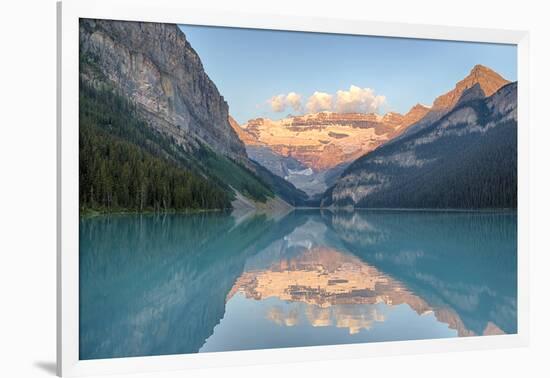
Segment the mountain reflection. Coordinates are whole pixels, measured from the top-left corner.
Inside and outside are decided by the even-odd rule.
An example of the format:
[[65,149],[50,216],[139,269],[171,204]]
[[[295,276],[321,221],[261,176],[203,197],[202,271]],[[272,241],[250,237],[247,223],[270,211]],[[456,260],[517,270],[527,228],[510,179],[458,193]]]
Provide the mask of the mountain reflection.
[[332,344],[508,333],[516,333],[516,213],[349,212],[339,213],[299,210],[286,215],[252,214],[239,219],[224,213],[154,216],[112,216],[81,219],[80,244],[80,358],[85,359]]
[[[315,247],[303,251],[293,258],[282,260],[266,270],[246,272],[238,279],[229,295],[229,299],[237,292],[241,292],[248,298],[259,300],[271,297],[276,297],[284,301],[300,301],[309,305],[305,310],[308,321],[315,327],[332,326],[348,329],[351,335],[362,329],[370,329],[372,322],[384,322],[384,316],[378,313],[374,308],[366,306],[345,306],[350,305],[382,303],[392,305],[407,304],[420,314],[425,313],[430,310],[428,305],[420,298],[414,295],[400,283],[380,272],[375,268],[364,263],[358,258],[327,247]],[[286,314],[282,313],[280,307],[269,308],[268,317],[279,325],[294,326],[297,322],[297,315],[292,313]]]
[[[229,295],[228,300],[237,292],[243,293],[247,298],[258,300],[275,297],[283,301],[306,302],[306,318],[313,327],[329,326],[346,327],[352,335],[363,329],[370,329],[374,322],[384,322],[384,317],[371,307],[365,306],[350,307],[346,305],[368,304],[372,305],[382,303],[389,306],[406,304],[419,315],[433,313],[438,321],[445,323],[460,336],[470,336],[478,334],[503,334],[503,330],[493,322],[500,316],[493,315],[494,319],[488,318],[482,328],[468,329],[456,310],[469,310],[478,311],[482,295],[496,297],[495,288],[488,288],[489,279],[484,285],[476,286],[466,282],[477,278],[472,268],[464,272],[464,281],[450,286],[447,276],[441,278],[441,272],[445,273],[446,269],[453,270],[455,275],[460,273],[460,266],[444,266],[438,265],[436,275],[430,272],[430,263],[422,270],[422,263],[417,264],[417,260],[427,261],[441,258],[445,252],[430,256],[431,247],[408,249],[416,244],[410,237],[426,222],[416,222],[417,218],[404,213],[404,218],[410,218],[410,223],[399,221],[402,227],[391,228],[384,225],[384,220],[395,218],[394,214],[345,213],[341,214],[325,214],[324,220],[333,228],[321,230],[324,226],[311,220],[317,217],[309,215],[309,220],[287,237],[281,252],[284,257],[278,257],[267,269],[246,271],[238,278]],[[482,224],[502,215],[453,214],[454,224],[476,225],[476,233],[469,229],[467,234],[470,242],[477,243],[476,237],[484,237],[484,253],[490,253],[493,246],[487,250],[487,233]],[[424,299],[401,282],[365,261],[370,253],[375,261],[386,260],[395,273],[400,273],[399,269],[413,268],[414,282],[405,274],[395,276],[403,277],[415,287],[431,285],[431,292],[424,287],[420,291],[429,299]],[[267,317],[278,325],[295,326],[299,319],[295,311],[285,314],[280,307],[268,308]],[[503,303],[494,304],[503,314],[515,312],[515,299],[511,296],[502,298],[503,302],[510,301],[507,309],[497,306],[507,306]],[[479,260],[463,254],[472,252],[463,241],[459,245],[461,258],[468,258],[472,264]],[[430,245],[437,245],[433,232],[442,229],[430,223]],[[345,244],[336,249],[330,246],[329,241],[339,237]],[[427,221],[447,219],[449,215],[432,217],[428,215]],[[395,247],[387,253],[379,249],[385,247],[386,242]],[[401,228],[406,230],[407,239],[399,241]],[[366,258],[364,260],[347,252],[348,248]],[[515,331],[513,325],[505,324],[510,331]],[[300,244],[287,242],[294,239],[299,240]],[[322,237],[312,238],[321,231]],[[463,230],[459,228],[454,230],[460,234]],[[498,232],[494,237],[504,237]],[[420,217],[426,221],[426,213]],[[439,237],[450,237],[444,233]],[[494,273],[488,278],[495,278]],[[402,246],[394,245],[401,242]]]
[[226,295],[241,272],[247,258],[270,243],[279,235],[290,232],[297,224],[290,222],[282,222],[264,215],[252,216],[242,220],[220,213],[205,213],[201,214],[154,216],[110,216],[81,219],[80,230],[80,359],[87,359],[189,353],[197,352],[223,315]]
[[474,334],[499,333],[499,329],[506,333],[517,333],[517,214],[510,212],[460,212],[456,213],[436,212],[389,212],[376,212],[340,213],[324,217],[327,223],[339,236],[346,249],[368,263],[374,265],[386,273],[397,279],[436,308],[451,309],[457,313],[466,326]]

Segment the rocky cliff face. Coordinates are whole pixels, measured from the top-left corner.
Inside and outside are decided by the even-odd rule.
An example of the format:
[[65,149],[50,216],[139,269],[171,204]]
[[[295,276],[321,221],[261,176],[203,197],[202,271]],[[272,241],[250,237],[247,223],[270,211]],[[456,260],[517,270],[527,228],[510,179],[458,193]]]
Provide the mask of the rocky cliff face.
[[242,139],[247,146],[261,146],[270,148],[275,153],[284,157],[291,157],[316,172],[323,171],[353,160],[374,149],[402,132],[428,112],[429,108],[421,105],[417,105],[404,115],[392,112],[384,115],[355,113],[338,113],[324,112],[299,116],[294,116],[275,121],[263,118],[254,119],[249,121],[241,127],[245,135]]
[[116,90],[136,104],[141,117],[145,119],[155,129],[174,138],[176,142],[191,151],[201,143],[222,154],[246,165],[249,163],[244,146],[233,129],[229,126],[227,104],[205,72],[198,56],[177,26],[172,24],[149,23],[80,19],[80,52],[87,65],[81,65],[81,75],[84,80],[94,83],[102,82],[114,86]]

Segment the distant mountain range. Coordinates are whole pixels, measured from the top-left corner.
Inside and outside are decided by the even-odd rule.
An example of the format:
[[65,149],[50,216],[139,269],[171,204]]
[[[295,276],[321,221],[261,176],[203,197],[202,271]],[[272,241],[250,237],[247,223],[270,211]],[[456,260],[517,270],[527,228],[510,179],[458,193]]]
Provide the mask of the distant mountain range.
[[[489,68],[481,65],[476,65],[465,78],[459,81],[453,89],[435,99],[432,106],[417,104],[404,115],[391,112],[384,115],[353,113],[342,114],[329,112],[292,116],[276,121],[263,118],[253,119],[240,126],[235,120],[229,123],[245,144],[249,157],[305,192],[312,198],[320,198],[322,192],[330,188],[330,192],[322,196],[324,204],[358,204],[352,196],[361,197],[360,191],[364,188],[355,181],[350,181],[349,173],[360,165],[356,160],[362,161],[376,150],[406,139],[423,130],[431,127],[456,108],[469,102],[491,96],[510,82]],[[345,199],[342,190],[355,193],[350,197]],[[380,191],[384,191],[389,188],[383,183],[379,183]],[[338,179],[346,171],[347,178]],[[516,101],[508,97],[505,101]],[[483,119],[477,112],[476,117]]]
[[240,125],[229,115],[229,106],[205,72],[199,57],[177,25],[82,19],[80,25],[80,194],[82,209],[152,211],[187,209],[286,208],[293,206],[419,207],[499,208],[516,206],[517,148],[516,83],[511,83],[489,68],[478,65],[450,91],[435,99],[432,106],[417,104],[404,115],[392,112],[382,115],[375,114],[323,112],[275,120],[257,118]]
[[246,146],[249,157],[267,167],[274,173],[293,183],[297,187],[311,195],[320,194],[327,188],[349,163],[395,137],[426,115],[429,111],[428,107],[417,103],[405,116],[393,111],[382,116],[374,113],[342,113],[324,112],[290,117],[275,121],[263,118],[254,119],[241,126],[232,121],[232,126]]
[[293,116],[275,121],[263,118],[254,119],[241,126],[241,133],[247,135],[243,140],[247,146],[267,146],[279,155],[296,159],[306,166],[316,171],[330,169],[342,163],[352,161],[394,137],[421,118],[428,112],[429,108],[418,104],[405,115],[391,112],[382,116],[374,113],[343,113],[323,112],[298,116]]

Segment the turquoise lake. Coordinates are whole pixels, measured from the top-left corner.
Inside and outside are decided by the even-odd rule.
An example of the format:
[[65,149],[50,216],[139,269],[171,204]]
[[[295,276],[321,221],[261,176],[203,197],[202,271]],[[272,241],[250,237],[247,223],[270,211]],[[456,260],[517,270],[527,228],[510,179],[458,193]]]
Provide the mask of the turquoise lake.
[[117,215],[80,218],[80,359],[89,359],[211,352],[239,350],[509,334],[517,332],[517,212],[369,211],[336,212],[313,210],[297,210],[286,214],[250,214],[238,217],[222,213],[155,215]]

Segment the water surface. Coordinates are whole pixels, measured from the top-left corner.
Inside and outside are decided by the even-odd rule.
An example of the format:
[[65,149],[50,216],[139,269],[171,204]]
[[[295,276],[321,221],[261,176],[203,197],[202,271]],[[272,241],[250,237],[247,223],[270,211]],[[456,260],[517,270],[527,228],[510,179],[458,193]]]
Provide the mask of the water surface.
[[87,359],[355,343],[517,333],[517,250],[517,213],[376,211],[338,212],[299,210],[285,215],[254,214],[239,218],[221,213],[158,216],[152,215],[106,216],[80,219],[80,359]]

